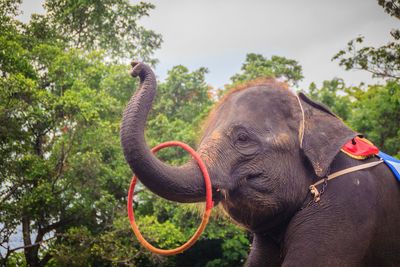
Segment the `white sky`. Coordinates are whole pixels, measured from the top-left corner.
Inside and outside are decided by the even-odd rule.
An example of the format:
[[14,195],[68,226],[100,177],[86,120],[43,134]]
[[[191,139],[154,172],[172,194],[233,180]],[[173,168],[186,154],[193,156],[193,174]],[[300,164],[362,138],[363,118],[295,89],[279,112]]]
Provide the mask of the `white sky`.
[[[299,85],[305,90],[313,80],[319,87],[323,80],[329,80],[335,77],[343,77],[347,85],[357,85],[361,82],[369,83],[373,82],[369,73],[358,71],[346,71],[331,59],[339,50],[345,48],[348,41],[362,35],[366,37],[366,45],[384,45],[390,40],[389,30],[400,27],[399,21],[387,15],[375,0],[248,0],[244,1],[230,0],[152,0],[156,7],[149,16],[141,21],[142,25],[162,35],[164,40],[162,47],[155,55],[160,61],[155,70],[156,74],[161,80],[165,78],[168,70],[175,65],[182,64],[192,70],[205,66],[211,71],[206,77],[207,83],[215,87],[220,87],[230,82],[229,77],[239,72],[247,53],[260,53],[267,57],[274,55],[282,56],[296,60],[302,65],[305,78]],[[43,12],[41,6],[42,0],[23,0],[24,20],[28,19],[31,13]]]

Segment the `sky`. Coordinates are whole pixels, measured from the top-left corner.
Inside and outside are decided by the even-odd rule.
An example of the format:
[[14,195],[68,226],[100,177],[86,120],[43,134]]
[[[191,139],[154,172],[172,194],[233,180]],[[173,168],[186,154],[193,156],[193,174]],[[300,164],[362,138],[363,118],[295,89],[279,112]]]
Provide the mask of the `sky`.
[[[230,77],[239,72],[247,53],[259,53],[266,57],[275,55],[297,60],[303,68],[304,79],[299,83],[300,89],[307,89],[311,81],[321,86],[322,82],[336,77],[343,78],[347,85],[357,85],[361,82],[368,83],[375,83],[381,80],[372,80],[369,73],[361,71],[347,71],[331,58],[340,50],[346,47],[347,42],[361,35],[365,37],[365,44],[377,46],[383,45],[390,41],[390,29],[399,28],[399,21],[387,15],[375,0],[259,0],[248,0],[244,1],[232,0],[150,0],[157,7],[150,12],[150,16],[142,19],[139,24],[162,35],[164,40],[161,49],[156,51],[155,56],[159,61],[154,71],[160,80],[165,80],[168,70],[179,63],[193,71],[201,67],[208,67],[209,73],[206,77],[206,82],[216,88],[221,88],[225,84],[230,83]],[[21,19],[27,22],[31,13],[43,13],[42,0],[24,0],[22,6],[24,13]]]

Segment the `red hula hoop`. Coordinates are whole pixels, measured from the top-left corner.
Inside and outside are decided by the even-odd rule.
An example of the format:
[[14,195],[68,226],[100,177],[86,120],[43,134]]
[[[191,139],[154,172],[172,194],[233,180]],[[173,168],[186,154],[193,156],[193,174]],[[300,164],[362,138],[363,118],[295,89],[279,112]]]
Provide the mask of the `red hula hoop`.
[[212,200],[212,190],[210,178],[205,164],[196,152],[188,145],[184,143],[176,141],[169,141],[161,144],[155,147],[151,151],[154,153],[166,147],[173,146],[180,146],[192,155],[197,162],[203,174],[206,187],[206,207],[201,224],[192,238],[183,245],[177,248],[169,250],[159,249],[154,247],[144,239],[140,233],[135,221],[132,205],[133,203],[133,194],[137,180],[137,176],[133,175],[129,190],[127,207],[129,219],[132,228],[139,241],[148,249],[153,252],[165,256],[170,255],[174,255],[183,252],[194,244],[200,236],[204,230],[211,213],[211,209],[215,203]]

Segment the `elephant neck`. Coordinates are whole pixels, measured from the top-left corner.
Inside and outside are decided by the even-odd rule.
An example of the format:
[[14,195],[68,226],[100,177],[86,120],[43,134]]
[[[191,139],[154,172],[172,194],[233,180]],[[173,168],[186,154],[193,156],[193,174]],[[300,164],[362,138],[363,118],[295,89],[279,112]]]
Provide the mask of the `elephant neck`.
[[260,238],[261,239],[272,241],[277,245],[280,246],[283,244],[287,227],[288,227],[290,220],[271,228],[269,228],[266,230],[254,232],[254,234]]

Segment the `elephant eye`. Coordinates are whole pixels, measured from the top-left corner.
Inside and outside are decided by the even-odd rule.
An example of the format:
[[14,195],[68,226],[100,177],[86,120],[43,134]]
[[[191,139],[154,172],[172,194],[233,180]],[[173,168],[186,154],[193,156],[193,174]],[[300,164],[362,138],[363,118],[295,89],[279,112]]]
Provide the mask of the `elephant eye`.
[[247,135],[243,133],[241,134],[239,134],[237,140],[237,141],[242,142],[247,142],[249,139],[248,135]]
[[247,156],[254,155],[259,149],[259,144],[257,140],[251,135],[250,135],[246,132],[240,132],[236,137],[236,139],[234,143],[235,147],[238,151],[240,153]]

